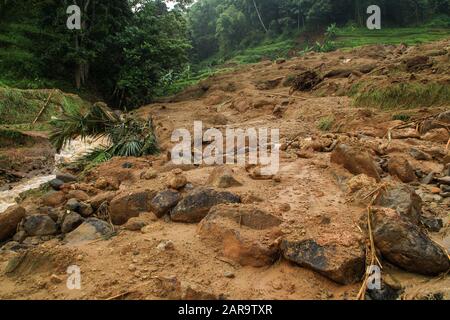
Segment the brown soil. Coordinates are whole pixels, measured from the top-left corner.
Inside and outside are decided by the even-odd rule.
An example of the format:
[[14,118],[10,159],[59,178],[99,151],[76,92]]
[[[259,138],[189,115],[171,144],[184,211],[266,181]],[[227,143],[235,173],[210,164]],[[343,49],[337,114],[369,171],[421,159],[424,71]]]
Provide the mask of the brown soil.
[[[209,127],[224,129],[227,125],[244,129],[255,127],[279,128],[282,142],[286,147],[281,153],[280,175],[276,180],[254,180],[244,167],[234,166],[234,175],[242,185],[226,189],[282,219],[281,232],[304,239],[312,238],[322,245],[331,244],[349,248],[355,241],[366,241],[366,235],[358,225],[367,205],[352,200],[345,181],[353,175],[341,167],[331,163],[328,148],[336,141],[362,146],[379,157],[403,154],[416,170],[440,172],[444,169],[442,158],[446,155],[446,142],[427,141],[413,135],[395,138],[388,144],[387,131],[403,122],[392,120],[392,112],[354,107],[351,98],[344,95],[356,81],[370,81],[375,85],[387,85],[412,74],[406,70],[389,73],[389,66],[400,65],[404,59],[438,49],[449,49],[450,40],[402,50],[401,46],[356,49],[349,52],[314,53],[279,64],[267,62],[246,66],[235,72],[215,76],[166,103],[157,103],[143,107],[134,112],[139,117],[153,117],[157,135],[163,151],[159,157],[116,159],[99,166],[88,174],[83,185],[92,188],[100,178],[106,179],[125,193],[142,190],[164,190],[172,172],[167,155],[173,143],[169,140],[174,129],[185,128],[192,131],[194,121],[203,121],[205,130]],[[55,238],[32,250],[40,250],[53,257],[30,269],[18,268],[13,273],[0,275],[0,299],[168,299],[191,298],[262,299],[355,299],[362,284],[339,285],[312,271],[295,265],[281,258],[273,265],[261,268],[243,267],[221,256],[221,251],[198,237],[197,225],[173,223],[165,219],[153,219],[139,232],[132,232],[118,226],[118,235],[110,239],[73,246],[64,245]],[[383,272],[404,288],[403,297],[409,299],[435,298],[440,293],[445,299],[450,297],[450,281],[448,277],[430,278],[407,273],[385,262]],[[449,53],[433,58],[434,66],[414,71],[417,81],[433,81],[449,84]],[[292,77],[311,69],[328,76],[312,91],[289,94]],[[448,249],[448,216],[450,205],[448,198],[439,203],[424,203],[424,211],[444,219],[445,227],[441,232],[432,234],[433,239]],[[186,166],[184,174],[193,186],[205,186],[214,168],[206,166],[194,167]],[[78,264],[82,271],[82,290],[68,290],[66,286],[67,275],[61,266]],[[450,109],[448,105],[443,107],[411,109],[406,112],[414,119],[424,118]],[[408,154],[411,147],[421,148],[437,155],[431,161],[417,161]],[[323,117],[334,118],[330,132],[323,132],[317,128]],[[0,269],[4,269],[17,253],[5,252],[0,254]],[[140,179],[141,174],[151,167],[158,171],[158,178],[151,180]],[[157,245],[166,240],[173,241],[174,250],[159,250]],[[384,172],[383,180],[397,179]],[[124,163],[132,164],[132,169],[122,168]],[[234,278],[224,276],[232,271]]]

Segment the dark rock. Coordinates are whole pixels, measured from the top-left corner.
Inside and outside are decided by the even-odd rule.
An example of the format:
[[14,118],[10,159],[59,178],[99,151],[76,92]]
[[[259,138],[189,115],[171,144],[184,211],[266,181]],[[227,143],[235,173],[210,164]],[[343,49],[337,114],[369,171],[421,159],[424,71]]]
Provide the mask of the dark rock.
[[16,242],[21,243],[26,239],[27,235],[25,231],[19,231],[14,235],[15,236],[11,239]]
[[26,211],[23,207],[17,206],[12,206],[2,213],[0,213],[0,242],[1,242],[10,238],[16,233],[17,227],[22,220],[26,216]]
[[71,211],[78,212],[80,208],[80,203],[77,199],[73,198],[68,200],[65,206],[65,209]]
[[381,288],[382,289],[376,289],[370,290],[368,289],[366,293],[366,299],[371,300],[381,301],[392,300],[397,300],[399,296],[400,292],[401,291],[394,288],[383,282],[382,281]]
[[150,204],[152,210],[158,218],[162,217],[175,207],[181,199],[181,196],[179,192],[172,190],[164,190],[166,191],[159,192],[152,200]]
[[83,218],[78,214],[74,212],[69,212],[64,218],[61,228],[62,233],[68,233],[74,230],[83,223]]
[[431,276],[440,274],[448,271],[450,267],[450,262],[446,252],[429,238],[419,227],[403,216],[394,210],[387,208],[374,207],[372,211],[372,226],[374,239],[376,248],[382,253],[383,257],[393,264],[398,266],[408,271]]
[[320,245],[314,239],[302,240],[294,240],[284,239],[281,244],[281,248],[283,255],[286,259],[295,263],[303,267],[311,269],[336,282],[343,284],[349,284],[361,281],[365,271],[365,251],[363,245],[357,242],[353,246],[348,248],[338,245]]
[[71,174],[67,173],[59,173],[56,175],[56,179],[63,181],[64,183],[68,183],[75,182],[77,181],[77,177]]
[[381,179],[379,174],[374,160],[372,156],[366,151],[362,149],[349,146],[345,144],[339,144],[334,150],[331,156],[331,162],[341,165],[353,174],[357,175],[361,174],[365,174],[376,179],[378,181],[382,180]]
[[73,231],[69,233],[65,236],[64,240],[72,244],[95,240],[102,237],[106,237],[112,235],[114,231],[110,224],[102,220],[94,218],[89,218]]
[[425,225],[426,228],[433,232],[439,232],[443,227],[443,223],[442,219],[440,219],[429,217],[422,216],[421,219],[422,224]]
[[49,184],[54,190],[59,191],[64,184],[65,183],[61,180],[57,179],[54,179],[50,181]]
[[81,202],[79,208],[79,210],[77,211],[81,216],[86,218],[92,216],[92,215],[94,212],[94,211],[91,205],[83,202]]
[[409,219],[413,224],[419,224],[422,211],[422,200],[420,196],[416,194],[415,190],[411,187],[407,185],[399,185],[397,186],[390,186],[381,192],[379,198],[375,201],[375,205],[376,205],[393,209],[403,216]]
[[150,209],[150,200],[153,196],[148,192],[144,191],[125,195],[119,195],[114,198],[110,203],[110,214],[113,224],[118,225],[122,225],[126,223],[130,218],[139,216],[140,212],[148,212]]
[[241,201],[239,196],[229,192],[219,192],[213,189],[207,188],[198,188],[188,194],[184,199],[180,201],[170,214],[172,221],[190,223],[198,223],[207,215],[209,210],[215,205],[227,203],[240,203]]
[[432,173],[429,173],[426,177],[422,179],[421,183],[426,185],[431,184],[434,179],[435,174],[433,173],[435,172],[430,172]]
[[23,228],[26,233],[30,236],[43,236],[52,235],[56,234],[58,230],[56,224],[49,216],[43,215],[32,215],[26,217],[23,222]]
[[424,152],[423,151],[416,148],[411,148],[409,153],[410,153],[411,156],[417,160],[427,161],[432,160],[432,157],[428,154]]
[[122,163],[122,168],[126,169],[130,169],[133,168],[133,164],[128,162],[127,162],[123,164]]
[[438,183],[446,185],[450,185],[450,176],[448,176],[441,178],[437,178]]

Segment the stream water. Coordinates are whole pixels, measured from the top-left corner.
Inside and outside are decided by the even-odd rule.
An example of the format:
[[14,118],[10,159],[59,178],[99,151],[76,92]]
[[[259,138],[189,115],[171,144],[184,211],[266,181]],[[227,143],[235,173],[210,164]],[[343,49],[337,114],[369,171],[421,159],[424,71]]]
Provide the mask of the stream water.
[[[25,179],[18,183],[13,185],[12,189],[0,192],[0,213],[4,212],[8,208],[16,204],[17,197],[22,193],[27,191],[37,189],[42,185],[50,181],[56,177],[54,173],[53,175],[48,175],[36,176],[29,179]],[[55,162],[56,166],[63,163],[67,163],[74,160],[77,157],[102,144],[102,141],[96,140],[95,141],[91,140],[82,141],[78,139],[70,142],[60,153],[55,155]]]

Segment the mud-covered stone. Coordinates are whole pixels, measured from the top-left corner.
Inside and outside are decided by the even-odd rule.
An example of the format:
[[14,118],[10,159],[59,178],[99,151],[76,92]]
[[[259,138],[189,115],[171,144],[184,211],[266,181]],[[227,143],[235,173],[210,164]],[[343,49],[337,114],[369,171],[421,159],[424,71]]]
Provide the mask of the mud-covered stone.
[[332,153],[331,158],[331,162],[341,165],[353,174],[357,175],[361,174],[365,174],[379,181],[381,180],[375,161],[371,155],[366,151],[360,148],[353,147],[345,144],[338,144]]
[[282,234],[279,227],[282,221],[278,218],[256,207],[246,205],[222,204],[212,208],[209,213],[201,222],[198,229],[198,233],[203,241],[218,248],[223,256],[245,266],[261,267],[273,264],[279,256],[279,243],[277,240]]
[[389,173],[393,176],[395,176],[401,180],[402,182],[407,183],[413,182],[417,180],[414,170],[408,160],[403,157],[397,156],[395,156],[390,158],[387,165],[388,165],[388,169]]
[[83,223],[83,219],[79,214],[74,212],[69,212],[71,213],[66,214],[63,220],[61,227],[61,232],[64,233],[68,233],[74,230],[80,225]]
[[17,205],[9,208],[4,212],[0,214],[0,242],[8,239],[12,237],[16,232],[18,224],[22,221],[26,214],[26,210],[22,207]]
[[61,191],[52,191],[42,196],[41,200],[44,206],[56,207],[61,205],[65,202],[66,198],[65,194]]
[[169,213],[170,210],[176,206],[181,199],[180,193],[174,190],[165,190],[158,193],[156,195],[151,201],[150,206],[151,204],[151,209],[155,214],[159,218],[163,217],[165,214]]
[[218,188],[228,188],[233,187],[242,186],[242,182],[241,184],[234,176],[232,169],[226,166],[215,167],[214,169],[211,173],[208,179],[207,184]]
[[226,203],[240,203],[241,201],[240,197],[230,192],[220,192],[210,188],[198,188],[191,192],[180,201],[170,214],[172,221],[188,223],[198,223],[206,216],[211,208],[216,205]]
[[447,253],[424,233],[421,228],[394,210],[387,208],[374,207],[372,211],[372,228],[376,248],[382,253],[383,257],[393,264],[408,271],[432,276],[449,271],[450,263]]
[[282,241],[281,248],[283,255],[286,259],[306,268],[313,270],[334,281],[341,284],[348,284],[355,283],[361,280],[364,274],[365,268],[365,252],[364,247],[361,243],[356,242],[350,247],[346,247],[335,244],[329,244],[321,245],[313,239],[297,240],[291,240],[288,238]]
[[118,225],[122,225],[126,223],[129,219],[133,217],[137,217],[141,212],[148,212],[150,209],[150,203],[151,195],[148,191],[143,191],[130,194],[120,195],[116,196],[110,203],[110,214],[113,224]]
[[73,231],[67,234],[64,239],[67,242],[74,244],[99,239],[99,238],[111,235],[113,232],[111,225],[104,221],[96,218],[89,218]]

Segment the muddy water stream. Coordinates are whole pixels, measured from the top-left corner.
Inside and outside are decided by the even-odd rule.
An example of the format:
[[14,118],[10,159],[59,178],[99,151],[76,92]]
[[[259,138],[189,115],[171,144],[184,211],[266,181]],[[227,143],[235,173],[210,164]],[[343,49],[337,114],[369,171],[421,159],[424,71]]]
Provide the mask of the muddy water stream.
[[[2,191],[0,193],[0,213],[4,212],[8,208],[16,204],[16,199],[22,193],[31,190],[38,189],[42,185],[50,181],[56,177],[54,173],[53,175],[47,175],[37,176],[23,180],[21,182],[14,184],[10,190]],[[76,158],[94,148],[102,144],[102,141],[82,141],[78,139],[68,144],[60,153],[55,155],[55,162],[56,166],[63,163],[67,163],[74,160]]]

